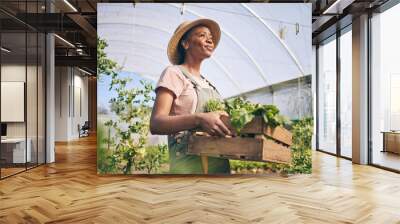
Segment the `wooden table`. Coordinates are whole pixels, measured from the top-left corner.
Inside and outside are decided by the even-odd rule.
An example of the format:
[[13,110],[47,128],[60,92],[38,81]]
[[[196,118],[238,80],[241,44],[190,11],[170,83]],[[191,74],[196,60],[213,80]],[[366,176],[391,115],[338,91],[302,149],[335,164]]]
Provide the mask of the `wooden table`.
[[383,133],[383,152],[390,152],[398,154],[400,154],[400,131],[393,132],[391,131],[385,131],[380,133]]

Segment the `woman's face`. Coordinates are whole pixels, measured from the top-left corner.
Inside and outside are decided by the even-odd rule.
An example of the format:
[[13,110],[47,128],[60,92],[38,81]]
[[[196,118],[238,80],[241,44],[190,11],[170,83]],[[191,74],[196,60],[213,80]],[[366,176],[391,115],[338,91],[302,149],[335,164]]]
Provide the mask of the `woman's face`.
[[207,27],[203,26],[199,26],[190,31],[187,40],[183,42],[183,46],[187,54],[190,54],[195,57],[202,59],[209,58],[212,54],[214,50],[214,44],[212,39],[212,35],[210,31]]

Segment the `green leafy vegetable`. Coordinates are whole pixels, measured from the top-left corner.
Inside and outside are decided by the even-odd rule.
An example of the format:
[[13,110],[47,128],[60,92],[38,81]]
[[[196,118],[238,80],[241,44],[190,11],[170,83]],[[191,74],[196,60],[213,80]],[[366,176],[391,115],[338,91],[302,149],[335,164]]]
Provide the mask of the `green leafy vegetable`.
[[205,108],[205,112],[223,111],[225,110],[225,106],[224,102],[216,99],[213,99],[209,100],[206,104],[204,110]]
[[241,97],[236,97],[223,102],[215,100],[211,100],[207,102],[206,107],[206,112],[210,112],[224,110],[229,114],[231,121],[232,126],[237,130],[238,134],[242,128],[248,123],[256,116],[261,116],[268,125],[274,127],[288,123],[286,118],[279,114],[279,109],[274,105],[269,105],[255,104]]

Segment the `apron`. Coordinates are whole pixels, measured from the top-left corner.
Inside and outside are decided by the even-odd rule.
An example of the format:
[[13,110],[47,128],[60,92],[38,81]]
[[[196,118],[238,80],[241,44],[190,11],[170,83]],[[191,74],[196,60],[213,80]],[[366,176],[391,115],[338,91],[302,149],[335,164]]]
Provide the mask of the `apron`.
[[[190,134],[191,130],[185,131],[172,135],[168,136],[169,157],[170,163],[170,173],[175,174],[203,174],[202,164],[201,160],[201,156],[195,155],[188,155],[186,154],[188,147],[188,138]],[[199,113],[204,112],[204,107],[208,100],[213,99],[222,99],[222,98],[214,86],[206,80],[206,82],[213,88],[204,88],[199,85],[191,76],[186,70],[180,68],[183,74],[193,85],[197,95],[197,103],[195,113]],[[228,159],[213,157],[208,157],[208,174],[230,174],[230,165]],[[200,76],[204,79],[205,81],[204,77]]]

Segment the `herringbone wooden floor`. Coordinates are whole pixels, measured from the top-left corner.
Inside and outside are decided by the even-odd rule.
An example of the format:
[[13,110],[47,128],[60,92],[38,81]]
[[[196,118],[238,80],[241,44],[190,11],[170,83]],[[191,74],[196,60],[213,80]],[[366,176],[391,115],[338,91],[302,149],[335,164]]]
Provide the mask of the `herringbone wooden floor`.
[[96,174],[96,144],[94,136],[68,144],[58,144],[56,150],[56,163],[40,167],[7,179],[0,181],[0,223],[179,223],[329,223],[400,223],[400,175],[372,167],[355,165],[348,161],[318,152],[313,154],[314,163],[313,174],[292,176],[287,178],[278,176],[214,177],[161,177],[153,178],[125,176],[101,177]]

